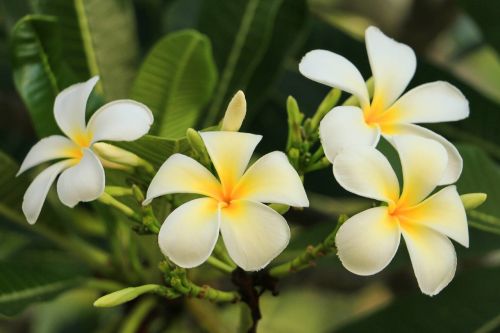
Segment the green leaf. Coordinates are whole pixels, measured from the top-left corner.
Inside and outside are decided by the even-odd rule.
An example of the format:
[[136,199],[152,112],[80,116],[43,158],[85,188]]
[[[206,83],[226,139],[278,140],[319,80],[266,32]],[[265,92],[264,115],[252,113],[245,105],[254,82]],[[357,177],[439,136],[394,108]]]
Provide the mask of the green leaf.
[[34,0],[34,8],[39,13],[56,16],[61,25],[61,33],[64,44],[63,48],[64,54],[70,63],[73,70],[78,76],[80,82],[91,76],[100,75],[100,82],[97,89],[103,92],[108,100],[127,97],[134,76],[138,53],[138,46],[133,8],[131,2],[127,0],[110,0],[106,1],[92,0]]
[[460,193],[478,192],[482,192],[486,193],[488,197],[485,203],[476,209],[468,212],[470,225],[479,229],[495,233],[500,235],[500,207],[497,202],[500,202],[500,167],[480,149],[474,146],[468,145],[460,145],[458,148],[464,160],[464,167],[462,175],[457,185]]
[[168,157],[175,153],[186,153],[190,148],[186,138],[178,139],[168,139],[151,135],[147,135],[133,142],[113,142],[113,144],[129,151],[135,154],[149,162],[157,169],[163,164]]
[[184,136],[186,129],[195,125],[200,118],[200,114],[212,95],[217,79],[217,71],[212,57],[210,42],[207,37],[193,30],[186,30],[169,34],[158,42],[149,53],[141,67],[132,90],[132,98],[149,106],[155,115],[155,121],[151,133],[172,138]]
[[398,298],[387,307],[361,320],[355,322],[337,331],[338,332],[408,332],[475,332],[493,319],[498,317],[500,304],[498,281],[500,277],[500,269],[482,269],[460,275],[455,278],[447,288],[442,291],[439,295],[432,298],[419,293],[415,293]]
[[15,212],[21,212],[21,204],[24,192],[28,186],[28,180],[24,177],[16,178],[16,174],[19,169],[18,164],[7,155],[0,150],[0,215],[6,211]]
[[67,259],[62,259],[59,257],[45,258],[34,258],[28,261],[0,262],[0,299],[0,314],[11,316],[17,314],[29,305],[36,302],[48,300],[62,292],[77,285],[86,274],[85,270],[79,264]]
[[[238,89],[246,89],[253,77],[256,77],[256,69],[261,68],[260,79],[253,83],[253,87],[260,87],[259,92],[265,91],[269,86],[275,73],[279,70],[284,54],[288,53],[290,46],[297,36],[293,32],[299,30],[302,26],[303,21],[300,16],[304,10],[303,0],[205,0],[201,9],[199,29],[210,37],[214,50],[214,56],[221,75],[215,95],[205,122],[205,126],[211,126],[217,118],[224,112],[226,104]],[[300,12],[299,15],[278,15],[281,8],[288,14],[288,7]],[[278,30],[277,18],[283,19]],[[291,29],[292,33],[282,34],[285,29]],[[291,19],[299,16],[299,20]]]
[[474,20],[476,24],[480,27],[483,35],[487,42],[491,44],[500,53],[500,23],[498,20],[498,3],[490,0],[459,0],[458,3]]
[[15,85],[30,113],[36,130],[39,136],[45,136],[59,132],[52,114],[53,103],[60,90],[71,82],[72,74],[66,62],[62,52],[60,30],[55,19],[47,16],[33,15],[21,19],[14,27],[11,36],[11,56]]

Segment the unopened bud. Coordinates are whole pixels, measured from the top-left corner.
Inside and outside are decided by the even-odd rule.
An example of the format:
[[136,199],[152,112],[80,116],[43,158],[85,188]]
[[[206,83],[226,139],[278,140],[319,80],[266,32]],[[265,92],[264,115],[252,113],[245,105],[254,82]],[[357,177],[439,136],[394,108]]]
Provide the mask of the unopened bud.
[[241,126],[246,114],[246,101],[244,93],[240,89],[233,97],[229,103],[224,116],[222,122],[221,131],[238,131],[241,127]]
[[464,194],[460,196],[461,199],[465,209],[467,210],[471,210],[476,208],[483,204],[487,198],[487,194],[485,193],[467,193],[469,194]]
[[120,290],[103,296],[95,301],[93,305],[97,307],[113,307],[130,301],[145,293],[155,292],[163,287],[155,284],[149,284],[138,287],[131,287]]

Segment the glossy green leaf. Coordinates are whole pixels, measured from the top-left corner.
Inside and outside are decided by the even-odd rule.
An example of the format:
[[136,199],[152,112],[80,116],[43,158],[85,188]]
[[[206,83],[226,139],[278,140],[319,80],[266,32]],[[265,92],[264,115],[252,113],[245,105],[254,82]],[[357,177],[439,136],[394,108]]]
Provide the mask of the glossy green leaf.
[[477,208],[468,212],[470,225],[479,229],[495,233],[500,235],[500,207],[497,202],[500,202],[500,167],[485,153],[477,147],[469,145],[460,145],[459,150],[464,160],[464,167],[462,175],[457,185],[460,193],[483,192],[488,195],[486,202]]
[[149,162],[157,169],[159,168],[168,157],[175,153],[186,153],[190,148],[189,144],[185,138],[175,140],[149,135],[147,135],[134,142],[113,142],[113,144],[125,149],[135,154]]
[[186,30],[169,34],[158,42],[149,53],[141,67],[132,90],[132,98],[149,106],[155,115],[155,121],[151,133],[172,138],[184,136],[186,129],[195,125],[200,117],[202,111],[212,95],[217,79],[217,71],[212,57],[210,42],[204,35],[192,30]]
[[31,260],[0,262],[0,300],[0,314],[11,316],[17,314],[29,305],[33,303],[50,299],[62,292],[77,285],[85,275],[85,271],[79,264],[69,260],[58,257],[50,258],[42,257],[40,258],[34,258]]
[[498,19],[498,3],[490,0],[459,0],[458,3],[465,11],[469,15],[470,15],[475,22],[481,29],[482,34],[488,43],[490,43],[500,54],[500,23]]
[[[227,103],[237,90],[246,88],[256,74],[256,70],[261,66],[262,74],[261,79],[252,84],[261,92],[265,91],[272,81],[274,75],[279,69],[283,55],[288,53],[290,45],[295,41],[297,34],[283,34],[284,29],[289,29],[293,32],[301,28],[303,22],[294,20],[295,15],[278,14],[281,8],[291,8],[300,12],[298,16],[303,13],[304,7],[296,4],[303,4],[303,0],[205,0],[202,6],[199,27],[200,31],[207,34],[212,42],[215,60],[220,72],[220,78],[215,95],[205,122],[206,126],[211,126],[224,111]],[[277,18],[283,20],[278,30]],[[281,34],[273,38],[273,33]]]
[[127,0],[110,0],[106,1],[92,0],[34,0],[34,9],[39,13],[56,16],[61,25],[61,34],[64,41],[63,50],[65,56],[71,64],[71,68],[78,76],[80,82],[91,76],[100,75],[100,82],[99,87],[108,100],[127,97],[135,73],[138,51],[138,46],[134,14],[131,2]]
[[72,81],[72,75],[61,49],[61,35],[56,19],[47,16],[33,15],[21,19],[14,27],[11,36],[11,59],[13,68],[15,85],[30,113],[37,133],[41,136],[57,133],[58,129],[52,114],[53,103],[57,94]]

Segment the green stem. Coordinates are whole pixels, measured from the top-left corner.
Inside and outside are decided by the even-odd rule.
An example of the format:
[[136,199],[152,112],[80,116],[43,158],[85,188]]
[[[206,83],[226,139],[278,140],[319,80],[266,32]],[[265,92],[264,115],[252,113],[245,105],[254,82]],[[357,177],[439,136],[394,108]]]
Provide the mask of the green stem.
[[323,118],[337,103],[341,95],[341,90],[334,88],[327,94],[319,106],[317,110],[311,119],[311,129],[315,131],[319,126],[320,122]]
[[139,217],[134,211],[134,210],[129,207],[116,199],[108,193],[104,192],[98,199],[98,201],[106,205],[113,207],[121,212],[125,215],[136,221],[141,221],[140,215]]
[[269,272],[270,275],[277,278],[281,278],[290,274],[290,273],[297,272],[314,265],[315,260],[328,254],[336,251],[335,244],[335,237],[340,226],[347,220],[347,216],[341,215],[338,220],[336,228],[319,244],[315,246],[309,245],[305,251],[295,258],[273,268]]
[[211,256],[207,259],[207,263],[221,271],[225,273],[231,274],[234,269],[235,268],[233,268],[222,261],[214,257],[215,256]]
[[156,304],[156,300],[151,297],[141,299],[138,303],[126,317],[125,321],[121,327],[120,332],[123,333],[134,333],[138,332],[141,324],[145,319],[149,313],[153,310]]
[[126,196],[132,196],[133,194],[133,192],[132,188],[128,188],[120,186],[106,186],[105,188],[105,192],[111,196],[115,197]]
[[319,161],[308,166],[304,169],[304,173],[306,173],[322,169],[327,167],[331,165],[330,161],[325,157],[321,158]]

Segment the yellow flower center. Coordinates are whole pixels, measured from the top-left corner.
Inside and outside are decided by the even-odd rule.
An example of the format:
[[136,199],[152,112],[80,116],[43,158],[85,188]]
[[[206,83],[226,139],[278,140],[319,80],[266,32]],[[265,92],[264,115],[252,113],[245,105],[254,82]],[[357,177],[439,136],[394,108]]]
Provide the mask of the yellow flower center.
[[79,147],[72,148],[68,153],[69,156],[78,160],[82,158],[83,156],[83,149],[85,148],[89,148],[91,144],[92,140],[92,134],[88,132],[80,132],[78,133],[72,137],[73,141]]
[[368,126],[379,126],[382,132],[386,134],[390,134],[393,129],[393,125],[396,120],[396,112],[390,108],[388,109],[384,108],[382,98],[378,98],[373,100],[370,106],[364,108],[363,111],[365,121]]

